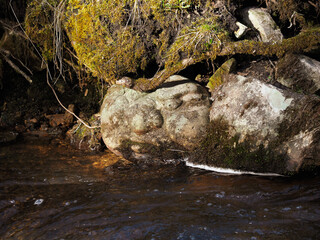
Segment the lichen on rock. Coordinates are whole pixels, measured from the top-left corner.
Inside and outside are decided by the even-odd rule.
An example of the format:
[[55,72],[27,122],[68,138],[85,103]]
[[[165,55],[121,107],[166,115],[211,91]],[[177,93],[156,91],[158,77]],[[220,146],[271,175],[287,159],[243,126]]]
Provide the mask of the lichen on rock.
[[181,158],[181,152],[194,150],[198,145],[199,141],[205,136],[206,128],[209,121],[209,97],[207,91],[199,85],[181,76],[173,76],[155,91],[150,93],[143,93],[117,85],[112,86],[105,98],[101,110],[101,120],[102,136],[107,147],[116,153],[134,161],[141,162],[162,162],[165,160]]
[[[320,156],[318,151],[320,114],[319,107],[320,100],[318,97],[298,94],[277,88],[256,79],[247,78],[233,75],[229,77],[228,81],[212,94],[213,103],[210,112],[210,129],[206,139],[192,161],[220,167],[226,167],[244,170],[271,172],[286,174],[295,173],[304,169],[312,162],[313,166],[320,166]],[[198,157],[202,155],[204,159]]]

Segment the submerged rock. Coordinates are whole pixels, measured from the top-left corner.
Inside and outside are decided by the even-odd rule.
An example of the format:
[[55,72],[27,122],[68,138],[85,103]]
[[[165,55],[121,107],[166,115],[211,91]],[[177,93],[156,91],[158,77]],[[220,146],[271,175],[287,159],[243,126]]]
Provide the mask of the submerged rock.
[[195,154],[192,161],[213,166],[261,172],[272,172],[284,174],[301,171],[320,166],[320,97],[303,95],[280,89],[256,79],[248,78],[236,75],[230,75],[228,81],[212,94],[213,103],[210,112],[210,127],[206,140]]
[[5,131],[7,132],[0,132],[0,145],[12,143],[16,141],[18,136],[18,133],[9,131]]
[[[49,125],[52,127],[56,127],[60,125],[63,126],[70,126],[73,122],[74,118],[72,114],[70,112],[66,111],[65,112],[64,114],[57,114],[45,115],[45,116],[49,121]],[[74,104],[69,104],[68,109],[69,111],[74,112],[75,108]]]
[[209,122],[209,96],[205,88],[181,76],[171,76],[166,82],[155,91],[151,93],[143,93],[117,85],[112,86],[109,90],[105,98],[101,108],[101,125],[102,137],[107,147],[117,154],[134,161],[157,163],[169,160],[180,158],[182,152],[192,150],[198,147],[200,142],[205,135],[207,126]]
[[285,86],[290,88],[297,92],[302,92],[308,94],[314,94],[320,90],[320,62],[313,59],[309,57],[302,55],[288,54],[278,62],[277,66],[276,77],[277,81]]
[[277,42],[282,40],[283,36],[280,29],[267,11],[266,9],[260,8],[248,8],[243,11],[242,14],[246,23],[252,26],[259,32],[262,42]]

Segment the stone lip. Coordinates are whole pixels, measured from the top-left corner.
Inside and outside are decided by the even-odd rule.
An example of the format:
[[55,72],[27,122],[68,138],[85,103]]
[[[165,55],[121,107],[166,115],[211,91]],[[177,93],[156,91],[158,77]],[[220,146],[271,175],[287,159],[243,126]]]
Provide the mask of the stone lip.
[[[320,135],[320,97],[304,95],[281,89],[256,79],[243,77],[238,75],[230,75],[228,81],[212,94],[213,103],[210,111],[211,131],[208,135],[207,149],[203,147],[199,148],[200,153],[206,155],[202,160],[199,154],[195,154],[196,158],[192,162],[211,165],[218,167],[227,167],[235,169],[263,172],[272,172],[286,174],[301,171],[313,167],[320,166],[320,153],[319,149]],[[210,152],[212,156],[208,155],[206,151]]]
[[206,129],[209,122],[209,95],[205,88],[181,76],[175,75],[169,78],[165,83],[153,92],[149,93],[143,93],[118,85],[114,85],[108,91],[101,108],[101,127],[102,137],[107,147],[115,153],[135,162],[160,163],[167,162],[166,160],[178,159],[188,152],[195,149],[206,134]]

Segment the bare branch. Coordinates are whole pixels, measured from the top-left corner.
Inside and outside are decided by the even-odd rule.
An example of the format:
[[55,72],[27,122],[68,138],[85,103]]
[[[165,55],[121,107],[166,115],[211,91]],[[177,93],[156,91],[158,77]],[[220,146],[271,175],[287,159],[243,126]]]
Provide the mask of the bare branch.
[[6,62],[18,73],[22,75],[30,84],[32,83],[32,79],[24,72],[16,65],[10,60],[4,52],[4,51],[0,49],[1,54]]

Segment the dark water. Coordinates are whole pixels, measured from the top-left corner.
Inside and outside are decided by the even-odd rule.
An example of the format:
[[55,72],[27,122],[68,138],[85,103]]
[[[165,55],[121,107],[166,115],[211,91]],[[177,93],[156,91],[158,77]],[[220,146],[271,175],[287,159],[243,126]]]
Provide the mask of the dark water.
[[182,167],[169,167],[162,169],[151,169],[139,170],[135,168],[121,167],[106,171],[93,163],[107,155],[90,156],[80,153],[60,144],[35,142],[0,147],[0,239],[320,239],[320,178],[291,179],[293,178],[219,175],[214,173]]

